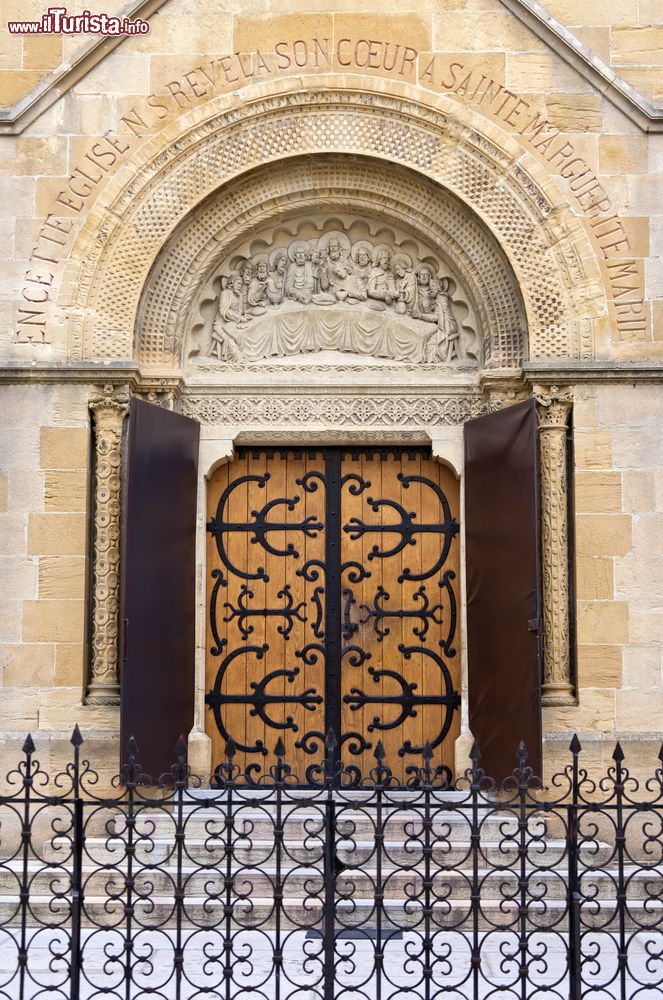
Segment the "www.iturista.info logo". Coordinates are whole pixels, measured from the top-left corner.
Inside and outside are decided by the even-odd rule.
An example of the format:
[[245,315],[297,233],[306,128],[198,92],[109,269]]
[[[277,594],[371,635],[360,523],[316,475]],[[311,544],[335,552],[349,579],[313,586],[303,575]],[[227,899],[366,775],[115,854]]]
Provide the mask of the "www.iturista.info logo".
[[8,21],[9,34],[82,34],[123,35],[147,34],[150,29],[149,22],[139,18],[133,20],[127,17],[117,17],[103,13],[93,14],[85,9],[81,14],[69,15],[66,7],[49,7],[39,21]]

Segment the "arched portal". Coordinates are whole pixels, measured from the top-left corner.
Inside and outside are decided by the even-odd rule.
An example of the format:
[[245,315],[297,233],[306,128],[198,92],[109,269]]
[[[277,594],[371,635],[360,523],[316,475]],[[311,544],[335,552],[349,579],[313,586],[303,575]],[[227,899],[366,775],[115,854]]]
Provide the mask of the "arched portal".
[[[606,302],[587,236],[552,183],[518,145],[468,111],[461,123],[456,105],[402,86],[395,95],[339,88],[290,90],[284,81],[282,93],[265,98],[257,91],[240,105],[214,102],[147,144],[139,155],[141,170],[109,184],[105,205],[80,236],[69,274],[73,291],[69,346],[71,358],[137,362],[144,384],[177,386],[177,409],[201,422],[197,557],[202,570],[197,595],[196,723],[191,746],[202,748],[199,770],[211,763],[204,721],[213,687],[207,675],[211,597],[205,526],[210,521],[208,483],[242,446],[270,452],[275,448],[426,448],[428,457],[461,474],[463,425],[468,420],[522,398],[522,366],[526,361],[592,358],[599,347]],[[466,722],[466,652],[462,639],[457,648],[463,716]],[[457,506],[459,560],[462,567],[463,507],[462,484]],[[460,624],[465,604],[461,571],[454,592]],[[240,593],[230,603],[241,616]]]

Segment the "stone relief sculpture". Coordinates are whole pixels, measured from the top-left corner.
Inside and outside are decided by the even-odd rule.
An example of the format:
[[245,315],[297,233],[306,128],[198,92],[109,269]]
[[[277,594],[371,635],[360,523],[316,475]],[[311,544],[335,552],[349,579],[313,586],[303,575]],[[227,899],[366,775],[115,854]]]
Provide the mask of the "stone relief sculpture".
[[456,286],[452,278],[439,274],[440,266],[417,260],[385,243],[361,239],[353,242],[345,231],[333,229],[314,239],[293,239],[288,245],[234,260],[230,270],[217,275],[221,287],[212,324],[209,354],[220,361],[239,362],[328,350],[420,363],[477,363],[479,353],[478,336],[471,326],[460,321],[453,292]]

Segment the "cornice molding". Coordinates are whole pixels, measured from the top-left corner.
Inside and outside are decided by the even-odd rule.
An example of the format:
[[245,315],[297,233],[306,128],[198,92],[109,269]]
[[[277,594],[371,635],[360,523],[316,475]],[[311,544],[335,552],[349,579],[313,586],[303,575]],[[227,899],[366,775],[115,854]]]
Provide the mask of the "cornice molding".
[[[549,48],[572,67],[600,93],[644,132],[663,133],[663,106],[651,103],[599,58],[571,32],[547,12],[538,0],[501,0],[505,7]],[[0,110],[0,134],[19,134],[77,83],[122,42],[126,36],[106,36],[98,38],[83,46],[70,59],[65,61],[11,108]],[[123,7],[117,16],[148,19],[163,6],[166,0],[134,0]]]
[[[138,365],[75,363],[64,364],[24,365],[0,365],[0,383],[10,384],[49,383],[101,383],[128,384],[137,391],[163,392],[173,390],[194,394],[214,392],[239,394],[260,392],[264,395],[278,395],[284,391],[316,393],[328,391],[329,386],[286,382],[274,386],[267,373],[263,387],[257,383],[228,385],[228,384],[189,383],[178,373],[141,371]],[[600,382],[663,382],[663,362],[616,362],[607,360],[564,363],[555,361],[526,362],[521,371],[515,369],[487,370],[479,374],[479,388],[484,391],[522,384],[530,387],[536,384],[552,385]],[[409,387],[421,392],[434,392],[436,388],[426,384],[412,386],[406,379],[403,383],[381,387],[384,395],[397,395]],[[477,389],[475,385],[469,383],[444,386],[445,392],[462,394]],[[351,387],[364,386],[363,380]],[[334,390],[341,391],[341,386],[333,385]],[[377,387],[372,383],[367,383],[372,390]]]
[[523,378],[527,385],[542,383],[549,385],[601,382],[663,382],[663,362],[621,362],[596,360],[592,361],[573,362],[565,364],[556,361],[548,362],[528,362],[523,365]]

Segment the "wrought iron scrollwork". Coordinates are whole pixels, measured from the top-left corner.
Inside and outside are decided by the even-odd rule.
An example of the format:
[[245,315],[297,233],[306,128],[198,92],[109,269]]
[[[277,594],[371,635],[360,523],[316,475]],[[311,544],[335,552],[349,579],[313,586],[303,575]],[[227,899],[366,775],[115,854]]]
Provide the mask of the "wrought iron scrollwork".
[[[228,654],[219,666],[213,689],[206,694],[205,703],[212,709],[217,726],[226,741],[232,738],[226,727],[222,709],[225,705],[246,705],[252,717],[259,717],[268,727],[296,732],[299,728],[290,714],[275,717],[269,711],[269,706],[298,706],[310,712],[323,703],[323,698],[313,686],[298,693],[288,693],[269,690],[278,679],[292,686],[300,673],[300,667],[272,670],[259,680],[249,682],[249,691],[228,690],[228,673],[232,665],[241,656],[252,655],[260,662],[268,651],[268,645],[238,647]],[[266,753],[264,741],[259,740],[252,744],[245,744],[233,739],[237,748],[248,753]],[[310,648],[297,653],[305,662],[313,663],[317,654]]]
[[270,472],[259,475],[248,475],[239,477],[229,484],[220,496],[216,514],[207,524],[207,529],[215,539],[219,555],[228,571],[238,577],[249,580],[260,580],[268,582],[269,578],[263,566],[252,572],[245,567],[239,567],[232,563],[228,556],[225,536],[238,532],[250,534],[250,543],[258,544],[268,553],[275,556],[297,558],[299,554],[293,542],[288,542],[284,548],[276,548],[268,539],[268,534],[275,532],[298,532],[309,538],[314,538],[325,526],[313,515],[309,515],[299,522],[282,521],[278,522],[270,521],[267,516],[276,508],[284,507],[292,513],[300,502],[300,496],[271,499],[258,510],[251,510],[252,521],[226,521],[225,512],[231,495],[244,484],[254,483],[262,490],[270,478]]
[[[408,735],[406,721],[418,717],[424,719],[432,747],[437,748],[448,733],[460,700],[442,656],[453,658],[457,616],[453,569],[445,566],[458,526],[442,488],[426,475],[382,474],[369,478],[344,463],[345,449],[308,450],[304,466],[301,452],[255,449],[247,453],[255,464],[264,456],[264,469],[232,479],[222,491],[208,529],[214,538],[222,567],[213,569],[210,596],[211,656],[219,658],[205,699],[222,739],[233,744],[237,753],[265,757],[269,730],[283,732],[286,757],[294,750],[312,758],[323,752],[325,727],[338,731],[338,750],[353,759],[360,778],[368,752],[374,750],[373,733],[403,729],[399,754],[409,758],[422,750]],[[431,567],[408,568],[400,555],[426,536],[439,541]],[[434,493],[441,516],[417,522],[429,501],[410,511],[402,500],[416,483],[417,496],[426,489]],[[242,536],[266,554],[265,567],[241,562],[227,539]],[[436,665],[437,687],[422,691],[419,665],[411,676],[407,666],[415,653]],[[403,453],[396,448],[349,451],[349,460],[403,462]],[[268,487],[271,459],[285,462],[277,474],[283,495],[258,506],[254,498]],[[344,503],[379,515],[379,524],[356,515],[343,519]],[[379,498],[367,495],[375,483],[396,482],[395,493]],[[385,572],[400,585],[391,595],[382,581]],[[382,536],[367,552],[360,539],[374,534]],[[341,720],[349,711],[357,721],[342,731]],[[423,449],[407,451],[407,462],[418,461]],[[248,518],[229,516],[229,510],[251,510]],[[282,640],[293,645],[286,655],[276,644]],[[276,582],[291,572],[291,578],[277,589]],[[246,711],[246,726],[241,725],[240,705]],[[393,632],[404,638],[400,645],[394,645]],[[382,647],[365,648],[371,638]],[[407,645],[406,629],[417,644]],[[278,515],[281,510],[294,515],[292,520]],[[286,479],[293,465],[299,474]],[[301,543],[319,538],[316,546]],[[385,565],[395,557],[394,570]],[[260,724],[251,730],[249,718]]]
[[[399,649],[405,660],[410,660],[413,654],[417,653],[429,658],[435,663],[444,682],[444,694],[433,694],[417,693],[418,683],[409,682],[398,672],[392,669],[369,666],[368,673],[377,685],[387,678],[395,683],[395,694],[388,694],[383,691],[371,694],[355,686],[344,697],[344,701],[354,713],[368,705],[377,705],[396,708],[396,716],[387,720],[381,715],[375,715],[368,727],[368,732],[392,730],[401,726],[406,719],[416,716],[419,708],[425,706],[438,706],[443,710],[441,727],[434,739],[429,741],[432,748],[440,745],[450,728],[454,710],[460,706],[460,696],[454,689],[448,669],[440,656],[433,651],[421,646],[405,646],[401,644]],[[400,756],[422,753],[423,746],[416,746],[406,739],[398,752]]]
[[277,593],[277,597],[283,599],[284,603],[281,608],[258,608],[250,607],[246,602],[254,598],[254,593],[246,584],[241,587],[237,601],[237,607],[226,601],[223,606],[228,612],[224,618],[224,622],[228,623],[236,619],[242,637],[245,641],[254,630],[254,626],[246,622],[250,618],[256,616],[265,618],[272,617],[281,617],[285,619],[284,624],[278,626],[277,630],[287,641],[293,628],[295,618],[304,624],[307,620],[304,610],[307,602],[301,601],[295,605],[291,590],[291,585],[287,584]]
[[405,580],[418,581],[424,580],[438,573],[447,560],[452,541],[461,528],[453,516],[446,496],[438,484],[423,476],[398,473],[397,478],[404,489],[408,489],[412,483],[418,483],[432,490],[440,504],[443,517],[443,521],[419,524],[415,523],[417,516],[417,511],[407,511],[400,502],[390,498],[379,498],[367,497],[367,503],[373,512],[378,513],[384,508],[394,510],[401,520],[385,523],[367,523],[357,516],[350,517],[343,529],[354,542],[367,534],[389,535],[394,533],[400,535],[399,540],[390,547],[382,547],[378,542],[373,545],[368,555],[369,560],[389,558],[399,554],[408,546],[414,545],[418,534],[441,534],[443,539],[438,558],[432,567],[417,573],[406,567],[398,578],[400,583]]
[[342,997],[416,1000],[498,998],[569,1000],[655,1000],[663,990],[663,750],[649,762],[640,759],[637,779],[619,742],[604,766],[573,737],[566,759],[544,788],[521,743],[511,774],[497,781],[484,771],[476,744],[450,795],[450,774],[427,743],[398,778],[380,740],[362,769],[334,733],[316,733],[320,755],[301,775],[288,762],[282,737],[270,745],[262,766],[240,766],[237,746],[229,740],[211,782],[192,775],[183,738],[174,749],[172,766],[162,775],[146,775],[135,740],[128,741],[121,770],[112,781],[86,758],[82,735],[76,725],[63,769],[51,769],[29,735],[14,768],[4,777],[0,799],[0,875],[4,886],[0,922],[0,995],[8,1000],[35,1000],[42,997],[120,1000],[149,996],[162,998],[239,997],[327,1000]]

